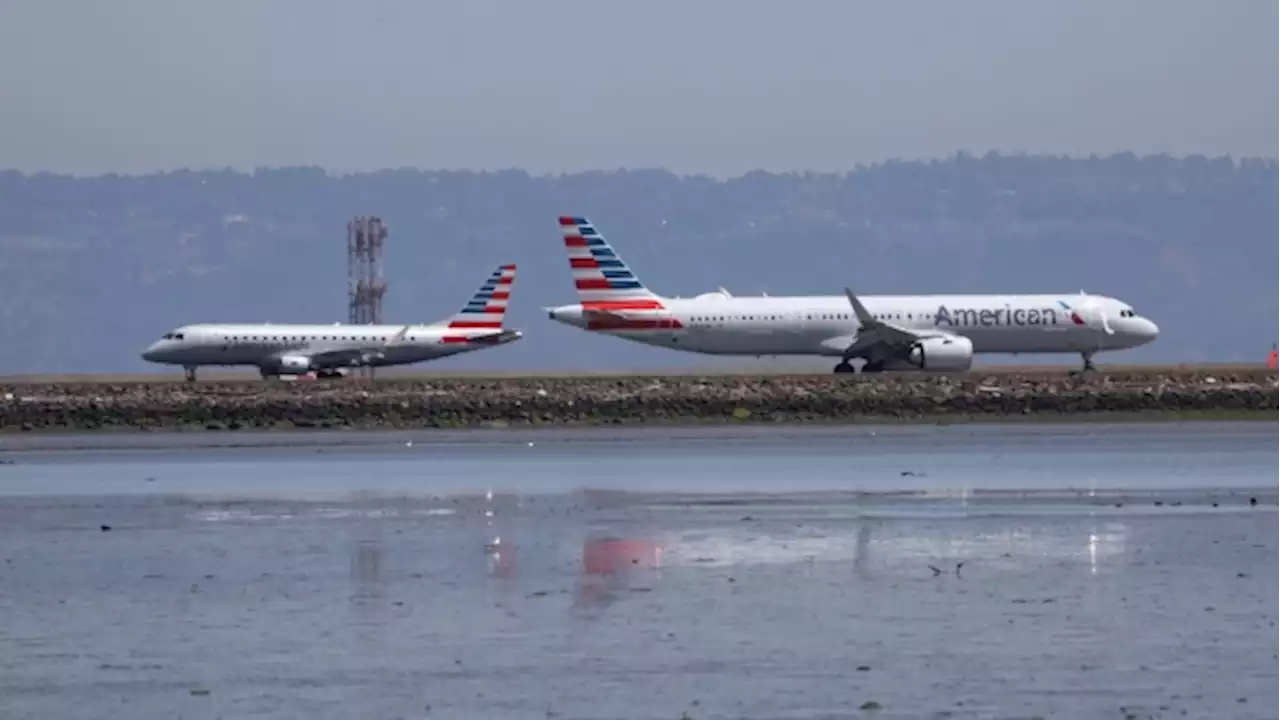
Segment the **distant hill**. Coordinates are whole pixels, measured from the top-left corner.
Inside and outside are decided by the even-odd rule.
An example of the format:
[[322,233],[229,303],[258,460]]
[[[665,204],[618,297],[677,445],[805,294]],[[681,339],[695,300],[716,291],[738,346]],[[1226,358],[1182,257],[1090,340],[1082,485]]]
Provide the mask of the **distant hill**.
[[389,321],[432,321],[452,314],[500,261],[519,263],[511,319],[528,334],[522,343],[437,363],[436,367],[510,369],[708,367],[722,361],[587,335],[548,321],[539,308],[574,300],[555,217],[566,213],[589,215],[652,289],[688,296],[723,286],[735,294],[839,293],[846,284],[863,293],[1094,291],[1122,296],[1161,324],[1162,337],[1152,346],[1112,356],[1118,362],[1262,361],[1277,333],[1277,160],[1118,155],[1086,159],[988,154],[924,162],[887,162],[841,174],[755,172],[726,181],[645,169],[535,177],[518,170],[490,173],[396,170],[334,177],[317,168],[193,172],[82,178],[0,171],[0,372],[124,372],[148,368],[137,353],[170,327],[197,321],[346,321],[345,223],[353,214],[380,215],[391,229],[386,249]]

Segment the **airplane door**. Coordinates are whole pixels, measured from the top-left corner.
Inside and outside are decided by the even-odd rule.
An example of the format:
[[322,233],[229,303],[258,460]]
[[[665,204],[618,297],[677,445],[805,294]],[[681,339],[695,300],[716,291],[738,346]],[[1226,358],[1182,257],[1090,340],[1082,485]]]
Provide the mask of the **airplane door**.
[[1093,299],[1081,300],[1077,310],[1084,328],[1083,350],[1094,350],[1099,349],[1103,346],[1105,337],[1115,332],[1110,328],[1104,308]]
[[789,309],[778,311],[774,316],[775,320],[769,323],[770,327],[764,344],[776,353],[790,353],[802,346],[805,335],[805,313],[799,310]]
[[691,329],[693,326],[687,322],[681,321],[673,315],[665,315],[657,321],[659,328],[664,331],[666,342],[673,347],[681,347],[690,345],[688,336],[684,335],[684,331]]
[[792,310],[787,313],[788,324],[796,333],[803,334],[806,329],[806,313],[802,310]]
[[723,335],[720,331],[724,326],[724,322],[719,315],[709,313],[705,315],[690,316],[685,322],[685,328],[683,336],[679,341],[680,346],[690,350],[704,351],[714,346],[716,337]]

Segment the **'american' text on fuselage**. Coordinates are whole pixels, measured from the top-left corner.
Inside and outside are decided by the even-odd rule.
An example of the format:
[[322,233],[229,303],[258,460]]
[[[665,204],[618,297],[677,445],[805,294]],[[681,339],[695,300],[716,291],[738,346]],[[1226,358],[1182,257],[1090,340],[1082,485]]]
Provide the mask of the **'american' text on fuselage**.
[[1013,308],[1009,306],[1002,308],[986,308],[982,309],[964,308],[949,309],[944,305],[940,305],[934,317],[935,326],[968,327],[1031,326],[1058,325],[1058,311],[1052,308]]

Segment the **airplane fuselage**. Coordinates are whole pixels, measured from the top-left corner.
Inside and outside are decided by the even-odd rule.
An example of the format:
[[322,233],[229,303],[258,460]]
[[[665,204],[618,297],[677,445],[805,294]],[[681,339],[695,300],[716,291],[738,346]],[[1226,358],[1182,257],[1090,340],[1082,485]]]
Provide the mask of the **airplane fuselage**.
[[495,338],[492,332],[471,331],[434,325],[412,325],[407,329],[402,325],[286,325],[264,324],[194,324],[175,329],[142,353],[143,359],[156,363],[190,366],[211,365],[247,365],[268,366],[281,357],[339,351],[376,350],[363,364],[373,366],[413,364],[516,340],[522,335],[510,330]]
[[579,304],[546,309],[551,319],[565,324],[642,343],[699,353],[726,355],[811,355],[840,357],[836,372],[852,372],[851,360],[862,359],[863,371],[912,370],[951,372],[968,370],[976,353],[1079,353],[1090,370],[1093,353],[1142,345],[1155,339],[1159,329],[1123,302],[1109,297],[1083,294],[957,295],[889,295],[859,298],[846,286],[844,296],[734,297],[722,290],[688,299],[662,297],[647,288],[595,226],[585,217],[564,215],[558,219]]
[[[549,309],[551,319],[577,327],[638,342],[697,353],[727,355],[812,355],[840,357],[856,335],[860,325],[846,296],[736,297],[710,293],[696,298],[662,298],[661,309],[613,312],[613,317],[595,315],[578,304]],[[941,331],[969,338],[975,353],[1015,354],[1052,353],[1083,353],[1130,348],[1150,342],[1159,331],[1152,322],[1136,315],[1125,303],[1097,295],[1047,294],[1043,295],[889,295],[860,297],[866,308],[876,319],[919,332]]]

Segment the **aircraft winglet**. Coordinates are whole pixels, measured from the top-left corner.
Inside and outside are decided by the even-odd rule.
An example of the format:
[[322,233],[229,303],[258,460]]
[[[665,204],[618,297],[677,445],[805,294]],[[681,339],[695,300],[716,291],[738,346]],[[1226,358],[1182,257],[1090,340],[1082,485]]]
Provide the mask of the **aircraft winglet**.
[[869,311],[847,286],[844,290],[860,326],[856,336],[858,340],[853,343],[847,353],[863,343],[881,341],[897,345],[905,345],[913,343],[923,338],[938,335],[937,331],[915,330],[879,320]]
[[407,325],[398,332],[387,340],[385,344],[390,345],[397,344],[403,341],[411,328],[411,325]]
[[844,290],[860,326],[868,328],[873,327],[879,324],[874,317],[854,294],[850,288],[846,287]]

